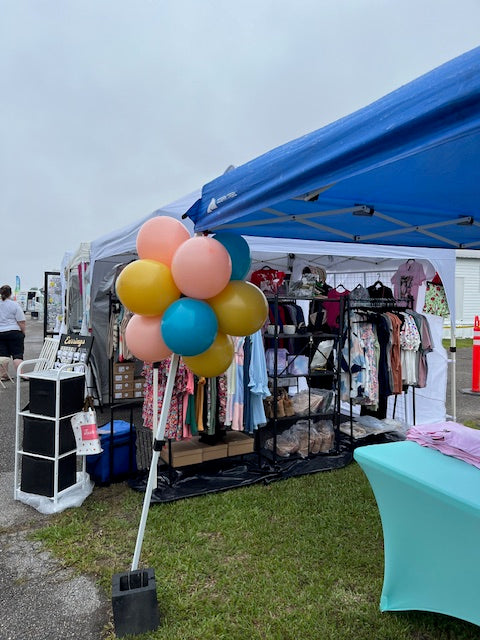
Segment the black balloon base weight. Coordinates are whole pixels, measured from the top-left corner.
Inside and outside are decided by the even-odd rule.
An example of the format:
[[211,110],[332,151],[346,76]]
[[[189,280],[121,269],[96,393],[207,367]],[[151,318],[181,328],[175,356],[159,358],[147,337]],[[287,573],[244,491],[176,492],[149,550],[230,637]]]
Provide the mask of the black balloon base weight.
[[112,580],[112,604],[115,632],[119,638],[129,635],[136,635],[157,629],[159,625],[159,617],[155,577],[153,568],[149,568],[114,574]]

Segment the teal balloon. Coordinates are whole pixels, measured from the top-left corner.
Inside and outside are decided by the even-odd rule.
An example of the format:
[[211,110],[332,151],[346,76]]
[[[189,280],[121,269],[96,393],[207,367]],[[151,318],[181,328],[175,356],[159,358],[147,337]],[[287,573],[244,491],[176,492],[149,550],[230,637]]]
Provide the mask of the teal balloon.
[[171,304],[164,312],[160,327],[164,342],[171,351],[182,356],[196,356],[207,350],[214,343],[218,329],[218,322],[215,314],[211,307],[204,301],[184,297]]
[[251,260],[250,249],[248,244],[242,236],[227,232],[220,232],[212,236],[226,248],[230,256],[232,264],[232,274],[230,280],[244,280],[250,270]]

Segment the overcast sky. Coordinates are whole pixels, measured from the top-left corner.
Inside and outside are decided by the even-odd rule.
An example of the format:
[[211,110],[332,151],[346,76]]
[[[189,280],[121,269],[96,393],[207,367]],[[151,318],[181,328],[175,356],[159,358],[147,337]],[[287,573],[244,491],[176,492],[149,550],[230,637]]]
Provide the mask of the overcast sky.
[[8,283],[14,288],[16,274],[21,278],[21,289],[43,285],[44,271],[59,269],[65,253],[110,231],[123,226],[196,189],[223,172],[230,165],[241,164],[274,147],[323,126],[367,104],[446,61],[480,44],[480,0],[0,0],[0,213],[1,217],[0,284]]

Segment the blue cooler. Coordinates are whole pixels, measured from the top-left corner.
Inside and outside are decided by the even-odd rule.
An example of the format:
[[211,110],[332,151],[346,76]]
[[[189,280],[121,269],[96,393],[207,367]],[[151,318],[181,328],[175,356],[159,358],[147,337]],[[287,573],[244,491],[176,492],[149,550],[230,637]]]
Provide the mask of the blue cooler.
[[107,483],[119,479],[123,479],[137,471],[136,452],[136,434],[134,425],[122,420],[113,420],[113,447],[111,440],[111,423],[108,423],[98,428],[101,446],[103,450],[102,453],[86,456],[86,469],[92,480],[98,483]]

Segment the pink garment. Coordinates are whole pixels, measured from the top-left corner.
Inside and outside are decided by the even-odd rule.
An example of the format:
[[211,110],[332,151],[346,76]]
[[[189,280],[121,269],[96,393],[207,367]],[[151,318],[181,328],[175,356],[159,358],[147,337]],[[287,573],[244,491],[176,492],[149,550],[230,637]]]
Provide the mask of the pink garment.
[[186,389],[185,396],[183,402],[183,438],[187,439],[192,437],[190,425],[187,422],[187,416],[189,396],[194,394],[194,374],[187,368],[187,376]]
[[394,286],[394,295],[397,300],[407,300],[411,297],[413,300],[413,309],[416,309],[416,304],[419,286],[426,280],[426,276],[422,264],[412,258],[398,267],[396,273],[392,276],[391,281]]
[[480,469],[480,431],[455,422],[441,422],[439,423],[416,425],[412,426],[407,433],[406,439],[416,442],[422,446],[435,449],[445,454],[462,460]]
[[239,431],[243,430],[244,392],[244,347],[245,337],[234,337],[235,351],[234,360],[236,368],[236,384],[233,399],[233,411],[231,429]]
[[351,291],[344,289],[340,291],[336,289],[330,289],[327,295],[328,301],[323,301],[323,306],[326,312],[326,322],[330,328],[338,328],[339,324],[340,304],[339,299],[348,296]]

